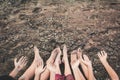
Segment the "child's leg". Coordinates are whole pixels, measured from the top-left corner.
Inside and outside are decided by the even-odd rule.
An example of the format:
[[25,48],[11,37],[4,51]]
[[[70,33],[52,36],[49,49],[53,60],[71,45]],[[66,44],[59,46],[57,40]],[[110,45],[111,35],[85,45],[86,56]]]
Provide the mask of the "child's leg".
[[[57,79],[59,80],[59,77],[60,77],[61,73],[59,65],[61,61],[60,59],[61,53],[61,52],[60,48],[57,48],[57,54],[58,54],[53,65],[52,67],[51,65],[52,69],[51,67],[50,74],[50,80],[56,80],[54,79],[58,80]],[[58,78],[58,75],[56,78],[56,74],[58,74],[59,76]],[[53,67],[54,66],[54,69]]]
[[[79,68],[79,64],[80,64],[78,59],[77,58],[77,50],[74,50],[71,54],[71,63],[72,69],[74,74],[75,80],[85,80],[85,79]],[[68,80],[69,80],[69,79],[68,78]]]
[[86,78],[88,79],[88,70],[86,65],[81,62],[82,54],[82,50],[79,48],[77,53],[78,57],[78,58],[80,61],[81,66]]
[[70,66],[68,60],[67,52],[67,48],[66,45],[64,45],[63,50],[63,59],[65,67],[64,75],[67,76],[66,78],[67,79],[69,75],[70,77],[71,75],[71,79],[69,80],[74,80],[74,79],[71,72]]
[[[52,52],[50,57],[47,61],[47,64],[52,63],[53,64],[57,55],[56,51],[57,49],[56,47]],[[47,80],[48,79],[50,75],[50,71],[46,68],[46,69],[41,75],[40,80]]]
[[36,62],[37,61],[41,59],[41,57],[40,57],[38,48],[35,46],[34,48],[34,52],[35,54],[34,59],[31,65],[30,66],[19,79],[20,80],[27,80],[31,79],[34,75],[35,74]]

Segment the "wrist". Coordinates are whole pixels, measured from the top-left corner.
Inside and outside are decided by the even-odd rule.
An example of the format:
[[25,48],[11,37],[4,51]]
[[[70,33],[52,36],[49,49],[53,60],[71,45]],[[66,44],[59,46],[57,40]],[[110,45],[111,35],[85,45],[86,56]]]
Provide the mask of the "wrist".
[[35,75],[39,75],[43,72],[36,72]]
[[101,63],[104,64],[108,63],[107,60],[101,60]]
[[75,70],[79,68],[76,66],[72,66],[72,70],[73,69]]
[[16,72],[17,72],[21,71],[17,68],[14,68],[15,73]]
[[34,74],[38,76],[42,74],[38,72]]

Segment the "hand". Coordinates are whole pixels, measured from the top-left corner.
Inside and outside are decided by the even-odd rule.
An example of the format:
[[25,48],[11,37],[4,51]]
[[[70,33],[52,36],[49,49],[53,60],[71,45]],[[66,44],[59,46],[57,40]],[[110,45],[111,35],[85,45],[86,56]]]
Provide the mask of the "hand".
[[80,64],[79,61],[80,60],[77,60],[73,62],[72,61],[71,65],[73,69],[78,68],[79,64]]
[[100,51],[102,52],[98,52],[98,54],[97,54],[101,62],[108,60],[107,59],[107,53],[104,51]]
[[43,66],[45,65],[44,64],[42,59],[36,63],[35,75],[36,74],[40,74],[47,68]]
[[21,70],[26,66],[27,62],[27,57],[22,56],[18,61],[17,63],[17,58],[14,59],[15,70],[16,68],[19,72]]
[[[83,58],[81,60],[83,64],[85,64],[86,66],[92,66],[92,64],[87,55],[83,55]],[[84,59],[83,59],[84,58]]]

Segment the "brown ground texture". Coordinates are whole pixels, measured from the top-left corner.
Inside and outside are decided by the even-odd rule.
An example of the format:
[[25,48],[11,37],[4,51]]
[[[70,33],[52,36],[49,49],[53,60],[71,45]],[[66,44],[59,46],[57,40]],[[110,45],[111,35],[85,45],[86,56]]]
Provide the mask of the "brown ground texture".
[[63,44],[66,44],[68,48],[68,53],[69,55],[71,51],[80,47],[83,51],[83,53],[88,55],[92,61],[94,73],[97,80],[110,80],[109,76],[100,62],[97,56],[97,52],[101,50],[105,50],[108,54],[108,60],[110,64],[120,77],[120,5],[119,1],[115,0],[111,1],[98,1],[100,0],[93,1],[85,0],[87,1],[64,0],[38,0],[40,1],[34,0],[19,0],[15,2],[11,0],[1,0],[0,3],[0,75],[7,74],[14,68],[13,61],[15,57],[19,58],[23,55],[28,57],[29,62],[27,66],[18,76],[19,77],[26,69],[31,63],[32,62],[34,53],[33,52],[33,45],[37,45],[40,51],[40,54],[44,60],[45,62],[49,57],[51,53],[51,52],[55,47],[59,45],[62,49]]

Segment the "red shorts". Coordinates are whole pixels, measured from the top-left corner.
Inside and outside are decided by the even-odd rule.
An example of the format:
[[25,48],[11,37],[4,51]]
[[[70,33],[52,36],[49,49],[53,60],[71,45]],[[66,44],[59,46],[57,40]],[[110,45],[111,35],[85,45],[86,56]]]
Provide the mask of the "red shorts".
[[74,80],[74,79],[72,74],[68,74],[70,75],[67,75],[65,80]]
[[70,74],[66,76],[58,74],[55,75],[55,80],[74,80],[73,76]]

